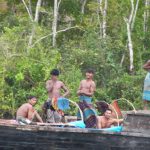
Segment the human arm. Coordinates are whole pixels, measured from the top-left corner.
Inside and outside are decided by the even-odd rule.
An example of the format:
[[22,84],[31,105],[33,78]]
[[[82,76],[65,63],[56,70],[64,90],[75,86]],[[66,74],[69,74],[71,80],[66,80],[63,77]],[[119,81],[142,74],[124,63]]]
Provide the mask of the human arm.
[[113,124],[119,124],[123,123],[123,119],[113,119]]
[[42,119],[35,109],[34,110],[33,106],[29,105],[31,106],[28,106],[28,114],[27,118],[32,121],[35,117],[36,117],[38,121],[43,122]]
[[101,117],[99,115],[97,118],[97,128],[100,129],[102,128],[101,121]]
[[63,97],[65,97],[69,95],[70,93],[69,89],[66,87],[64,83],[62,83],[62,89],[63,89],[65,93],[64,92]]
[[39,114],[38,115],[37,111],[35,111],[35,115],[38,121],[42,123],[43,123],[43,121]]

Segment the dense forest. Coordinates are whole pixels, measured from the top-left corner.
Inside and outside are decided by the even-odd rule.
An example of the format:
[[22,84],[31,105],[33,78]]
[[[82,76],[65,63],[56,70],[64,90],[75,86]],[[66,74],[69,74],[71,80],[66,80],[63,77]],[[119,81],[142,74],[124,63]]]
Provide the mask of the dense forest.
[[[35,95],[39,98],[37,109],[41,111],[41,106],[47,98],[47,93],[45,87],[45,82],[50,76],[50,70],[57,67],[61,72],[60,78],[71,91],[70,100],[79,101],[76,92],[80,82],[84,77],[85,70],[92,67],[95,71],[94,79],[96,83],[97,87],[94,97],[94,101],[103,100],[110,102],[115,99],[124,98],[130,100],[135,106],[137,110],[143,108],[142,99],[143,82],[146,74],[142,67],[145,62],[150,58],[150,0],[0,0],[0,86],[0,117],[4,117],[9,114],[14,116],[17,108],[26,101],[26,96],[30,94]],[[121,102],[123,108],[130,109],[127,105]]]

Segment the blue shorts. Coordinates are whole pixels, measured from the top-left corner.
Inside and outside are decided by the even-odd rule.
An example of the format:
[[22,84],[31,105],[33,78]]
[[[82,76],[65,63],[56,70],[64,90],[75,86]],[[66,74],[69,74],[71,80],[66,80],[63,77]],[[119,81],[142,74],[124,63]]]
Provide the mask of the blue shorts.
[[150,101],[150,91],[144,91],[143,94],[143,100],[145,100]]
[[82,103],[83,100],[87,102],[89,104],[91,104],[92,98],[93,97],[85,96],[86,95],[81,95],[79,98],[79,99]]

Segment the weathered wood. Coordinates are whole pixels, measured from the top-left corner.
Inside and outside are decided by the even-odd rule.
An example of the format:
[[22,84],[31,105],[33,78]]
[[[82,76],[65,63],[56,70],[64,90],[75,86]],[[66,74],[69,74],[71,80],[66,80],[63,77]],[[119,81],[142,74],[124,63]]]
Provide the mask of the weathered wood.
[[[26,150],[24,149],[33,150],[89,150],[87,149],[94,150],[135,150],[133,149],[140,150],[149,150],[150,144],[150,118],[149,120],[150,115],[149,113],[141,112],[135,113],[137,114],[129,113],[128,112],[127,117],[125,120],[125,130],[120,133],[115,133],[97,130],[95,129],[90,129],[68,128],[61,128],[48,126],[28,125],[24,126],[16,125],[0,125],[0,150]],[[138,131],[132,129],[139,129],[141,127]]]
[[128,113],[126,120],[125,118],[124,126],[124,130],[128,131],[132,132],[130,131],[139,132],[145,132],[150,134],[150,111],[139,111],[135,114],[132,112]]
[[68,150],[75,149],[87,149],[100,150],[98,149],[109,150],[117,149],[120,150],[126,150],[139,149],[148,150],[150,145],[149,141],[150,139],[143,137],[139,137],[142,136],[138,134],[122,133],[123,134],[117,133],[109,133],[96,130],[80,129],[76,129],[62,128],[64,129],[58,128],[45,127],[29,126],[21,126],[15,127],[1,126],[0,129],[1,134],[0,137],[0,147],[5,148],[3,149],[21,150],[26,148],[34,150],[34,149],[39,150],[49,150],[64,149]]

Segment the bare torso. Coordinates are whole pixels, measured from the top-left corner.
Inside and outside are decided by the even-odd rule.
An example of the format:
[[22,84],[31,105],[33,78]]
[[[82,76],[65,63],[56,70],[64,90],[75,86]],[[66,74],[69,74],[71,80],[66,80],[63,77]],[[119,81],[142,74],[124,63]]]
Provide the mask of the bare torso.
[[[23,104],[22,107],[21,105],[17,111],[17,117],[21,116],[22,117],[27,118],[31,120],[32,118],[32,114],[34,111],[34,109],[32,105],[28,103]],[[31,112],[32,109],[33,112]],[[30,111],[30,112],[29,113],[29,111]]]
[[92,80],[82,80],[80,84],[79,90],[78,94],[81,95],[92,96],[94,94],[95,88],[95,82]]
[[114,120],[110,118],[111,119],[107,119],[103,116],[98,116],[97,120],[98,118],[98,126],[97,124],[98,128],[110,128],[112,124],[113,125],[114,124]]
[[61,89],[62,89],[64,84],[62,83],[64,82],[58,81],[53,82],[52,80],[48,80],[46,83],[46,86],[48,93],[49,98],[57,97],[55,98],[61,97]]

